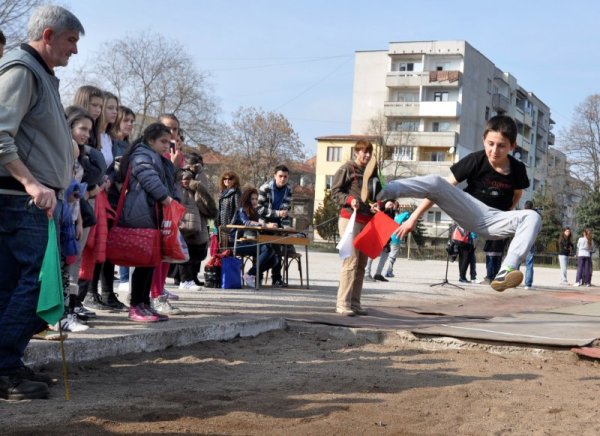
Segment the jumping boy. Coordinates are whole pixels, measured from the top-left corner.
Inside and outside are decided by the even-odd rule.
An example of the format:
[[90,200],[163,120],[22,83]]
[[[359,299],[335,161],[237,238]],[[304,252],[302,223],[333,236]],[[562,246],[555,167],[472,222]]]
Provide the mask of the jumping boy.
[[[450,168],[452,174],[445,179],[440,176],[431,175],[391,181],[379,194],[377,198],[410,197],[425,199],[410,216],[394,233],[401,238],[415,229],[419,217],[436,204],[463,228],[467,228],[487,239],[502,239],[513,236],[506,256],[500,270],[491,283],[493,290],[500,291],[518,286],[522,282],[523,274],[518,270],[518,266],[528,253],[541,227],[541,217],[533,210],[515,210],[522,195],[523,190],[529,186],[525,165],[508,154],[516,148],[517,127],[513,119],[504,115],[498,115],[488,121],[483,136],[484,149],[468,155]],[[467,185],[464,191],[455,187],[462,181],[466,181]]]

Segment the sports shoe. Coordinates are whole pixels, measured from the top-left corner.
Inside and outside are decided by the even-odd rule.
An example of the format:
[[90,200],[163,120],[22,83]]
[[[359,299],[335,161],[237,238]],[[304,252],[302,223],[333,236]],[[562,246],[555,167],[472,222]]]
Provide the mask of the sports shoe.
[[42,382],[32,381],[27,379],[21,374],[14,374],[12,375],[8,375],[0,376],[0,397],[9,400],[23,400],[47,398],[49,394],[48,385]]
[[572,285],[575,287],[579,287],[581,284],[578,282],[576,282]]
[[388,280],[380,274],[375,274],[373,277],[373,279],[377,281],[387,282],[390,280]]
[[100,297],[102,302],[107,306],[114,310],[123,310],[127,308],[127,306],[118,299],[118,295],[114,293],[107,293],[109,294],[104,294]]
[[351,309],[356,315],[363,316],[368,315],[368,311],[365,309],[360,305],[353,305],[352,307],[351,305]]
[[523,273],[518,270],[507,267],[506,269],[502,269],[497,275],[491,283],[491,287],[496,291],[501,292],[505,290],[510,288],[514,288],[521,284],[523,280]]
[[461,283],[470,283],[470,281],[465,278],[459,278],[459,280],[457,280]]
[[[61,338],[60,332],[51,330],[50,329],[46,329],[42,331],[37,333],[32,336],[32,339],[43,340],[55,341],[59,341]],[[67,339],[68,335],[67,333],[63,332],[62,334],[62,338],[63,340]]]
[[119,292],[126,294],[130,292],[130,286],[129,282],[121,282],[118,287]]
[[162,295],[156,298],[152,298],[150,306],[152,309],[160,314],[167,315],[175,315],[181,313],[180,309],[171,305],[167,299],[166,295]]
[[158,317],[158,321],[161,322],[168,321],[169,317],[166,315],[156,312],[151,306],[144,303],[145,304],[141,304],[142,307],[148,314],[153,315]]
[[[77,316],[73,313],[69,313],[67,316],[59,321],[61,325],[63,331],[76,332],[80,332],[88,330],[89,326],[86,325],[79,322]],[[58,329],[58,322],[55,327],[53,327],[54,331]]]
[[154,315],[150,313],[145,310],[142,304],[135,306],[130,306],[128,314],[128,319],[135,322],[148,323],[158,322],[159,320],[158,316]]
[[[180,282],[179,289],[187,291],[200,291],[202,288],[198,285],[195,284],[194,281],[188,281],[184,282]],[[170,300],[177,300],[180,298],[177,296],[167,291],[166,292]],[[172,298],[171,295],[175,296],[177,298]]]
[[391,272],[386,272],[385,277],[388,278],[393,278],[395,277],[393,273]]
[[273,279],[272,283],[272,287],[286,288],[288,286],[283,280],[279,279],[276,279],[278,280]]
[[366,274],[364,277],[364,281],[367,282],[373,282],[377,281],[369,274]]
[[341,315],[344,316],[352,317],[356,315],[356,313],[352,310],[348,308],[340,307],[336,307],[336,313]]
[[243,277],[243,278],[245,282],[250,288],[254,288],[256,284],[256,280],[255,276],[247,274],[246,273]]
[[88,294],[85,298],[83,302],[84,307],[90,310],[109,311],[114,309],[107,305],[101,300],[99,296],[91,294],[92,295]]
[[78,315],[83,315],[87,317],[88,318],[95,318],[97,317],[96,313],[92,311],[87,309],[80,303],[79,303],[75,306],[74,311],[74,313]]

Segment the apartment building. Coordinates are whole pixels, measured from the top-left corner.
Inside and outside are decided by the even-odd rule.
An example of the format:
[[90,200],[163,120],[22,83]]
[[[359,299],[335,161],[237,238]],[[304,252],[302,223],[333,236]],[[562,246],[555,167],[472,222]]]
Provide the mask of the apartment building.
[[[534,191],[543,186],[547,178],[548,146],[554,144],[553,125],[549,107],[532,92],[525,90],[511,74],[503,71],[467,42],[458,41],[445,41],[391,42],[387,50],[356,52],[351,129],[351,135],[375,135],[381,138],[380,160],[382,172],[387,179],[429,174],[449,175],[449,166],[464,156],[482,148],[482,133],[487,120],[497,114],[508,114],[516,120],[518,127],[517,147],[513,155],[526,164],[531,185],[524,194],[522,202],[532,197]],[[425,219],[429,237],[444,237],[450,218],[437,208],[433,208]],[[327,175],[319,173],[319,163],[317,163],[317,191]],[[325,142],[318,141],[318,147],[328,147]]]

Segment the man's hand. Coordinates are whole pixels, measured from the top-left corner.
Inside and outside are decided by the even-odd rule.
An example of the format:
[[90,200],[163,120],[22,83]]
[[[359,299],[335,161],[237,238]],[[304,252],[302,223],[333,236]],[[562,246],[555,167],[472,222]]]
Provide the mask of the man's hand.
[[413,214],[403,223],[394,231],[394,235],[400,239],[404,239],[407,235],[415,229],[418,221],[418,215],[416,216]]
[[25,190],[31,197],[35,206],[46,211],[49,218],[52,217],[57,204],[57,200],[55,191],[37,182],[25,185]]
[[358,200],[356,198],[352,198],[350,206],[355,210],[357,210],[358,209],[360,204]]
[[166,199],[161,202],[164,206],[168,205],[173,201],[172,197],[168,196]]
[[380,211],[379,207],[377,203],[372,203],[370,206],[370,212],[374,214]]
[[288,211],[286,210],[278,210],[277,213],[278,217],[282,218],[286,218],[288,215]]

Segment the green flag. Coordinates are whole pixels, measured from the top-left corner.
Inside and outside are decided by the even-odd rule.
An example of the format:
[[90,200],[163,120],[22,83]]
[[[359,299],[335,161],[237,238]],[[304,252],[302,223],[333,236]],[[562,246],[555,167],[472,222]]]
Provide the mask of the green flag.
[[64,302],[60,261],[55,223],[53,218],[50,217],[48,227],[48,241],[39,277],[41,283],[37,309],[37,315],[51,325],[56,324],[60,319],[64,312]]

